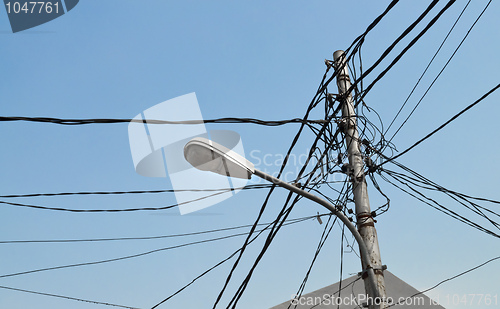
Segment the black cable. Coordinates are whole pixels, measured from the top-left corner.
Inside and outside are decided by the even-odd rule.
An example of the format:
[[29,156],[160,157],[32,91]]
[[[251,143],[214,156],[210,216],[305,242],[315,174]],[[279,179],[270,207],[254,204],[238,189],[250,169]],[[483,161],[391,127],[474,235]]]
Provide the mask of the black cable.
[[[232,308],[236,307],[237,303],[248,283],[253,271],[269,245],[281,225],[277,223],[274,230],[269,234],[262,250],[252,268],[228,306],[228,309],[232,304]],[[327,85],[334,79],[336,74],[334,74],[325,82],[326,73],[315,97],[309,107],[305,118],[306,120],[310,111],[318,104],[319,100],[317,100],[319,94],[327,90]],[[240,258],[248,244],[248,238],[243,245],[239,254],[240,254],[233,267],[226,281],[226,284],[220,294],[214,306],[215,308],[230,279],[231,275],[238,263]],[[283,220],[289,214],[292,207],[298,199],[297,197],[290,207],[286,208],[288,201],[278,215],[278,219],[282,218]],[[288,152],[285,160],[286,162],[289,155],[299,137],[303,127],[301,126]],[[265,201],[257,218],[256,223],[259,222],[260,217],[266,206],[270,195],[272,194],[273,189],[271,189],[269,194]],[[317,140],[321,140],[325,141],[322,137],[320,132],[314,131],[317,135]],[[285,161],[281,167],[280,175],[286,163]],[[390,6],[398,2],[394,1]],[[314,147],[310,150],[313,151]],[[391,8],[388,8],[387,12]],[[299,174],[298,178],[300,178]],[[326,127],[327,125],[322,128]]]
[[386,58],[399,42],[409,34],[423,19],[434,7],[440,1],[434,0],[429,5],[423,13],[408,27],[403,32],[382,54],[374,63],[371,67],[370,67],[357,79],[355,81],[351,87],[348,91],[349,92],[356,87],[357,84],[367,76]]
[[[300,287],[298,292],[299,298],[301,294],[306,282],[311,269],[312,265],[311,265],[309,270],[303,282]],[[319,193],[319,194],[324,196],[320,191],[316,190],[313,191],[315,191]],[[323,156],[321,157],[322,159],[328,149],[323,153]],[[332,201],[327,197],[325,196],[326,199]],[[316,257],[319,252],[318,251],[315,256]],[[364,130],[361,134],[362,136],[363,134]],[[313,174],[312,172],[311,175]],[[310,176],[309,179],[310,181]],[[313,262],[314,264],[314,259]],[[348,145],[347,146],[348,148]]]
[[162,120],[123,119],[103,118],[79,119],[65,119],[49,117],[32,117],[16,116],[14,117],[0,116],[0,122],[6,122],[19,121],[30,122],[49,123],[63,125],[75,125],[98,124],[130,123],[133,122],[137,123],[160,124],[177,124],[188,125],[208,123],[247,123],[268,126],[279,126],[292,123],[298,123],[306,125],[323,124],[325,120],[309,120],[296,118],[292,119],[284,120],[269,121],[251,118],[242,118],[230,117],[213,119],[199,120],[172,121]]
[[140,309],[140,308],[121,305],[111,303],[96,301],[83,299],[72,297],[54,294],[47,293],[28,290],[10,287],[4,286],[0,286],[0,288],[10,290],[40,295],[53,297],[66,299],[69,300],[77,301],[95,304],[98,305],[103,305],[117,307],[131,309]]
[[392,178],[409,188],[413,192],[410,192],[392,182],[388,179],[382,176],[383,179],[397,188],[424,203],[443,213],[448,215],[453,218],[470,226],[479,230],[495,237],[500,238],[500,235],[476,223],[452,210],[448,208],[422,193],[408,185],[408,184],[389,174]]
[[232,189],[228,189],[228,191],[219,192],[191,200],[171,205],[159,207],[130,208],[120,209],[74,209],[58,207],[53,207],[37,205],[17,203],[12,202],[0,201],[0,204],[9,205],[18,207],[22,207],[33,208],[43,210],[59,211],[81,213],[111,213],[124,212],[147,211],[153,211],[164,210],[172,208],[177,206],[186,204],[209,198],[218,195],[223,194],[227,192]]
[[[12,244],[35,243],[65,243],[88,242],[118,241],[141,240],[148,240],[169,238],[173,238],[191,236],[214,233],[239,229],[251,227],[253,225],[242,225],[238,226],[209,230],[187,233],[164,235],[156,236],[134,237],[103,238],[85,239],[63,239],[41,240],[0,240],[0,244]],[[291,222],[317,218],[329,215],[330,214],[319,214],[315,215],[306,217],[290,219],[285,222]],[[272,224],[270,223],[258,223],[259,226]]]
[[[272,232],[268,235],[268,239],[265,244],[263,250],[259,255],[256,261],[250,270],[249,273],[238,290],[236,294],[231,301],[227,307],[228,308],[235,308],[238,300],[240,299],[242,294],[248,283],[256,266],[269,246],[272,240],[275,236],[278,231]],[[289,200],[290,194],[285,202],[285,206],[281,211],[279,216],[283,215],[285,219],[292,208],[300,198],[296,197],[292,204],[289,208],[285,208]],[[316,143],[321,139],[317,136],[314,142],[309,155],[307,161],[303,166],[299,174],[298,178],[301,178],[301,176],[308,164],[308,163],[312,156],[312,153],[316,147]],[[311,173],[306,182],[306,187],[314,174],[315,173]],[[320,158],[321,159],[327,154],[328,148],[323,153]],[[322,165],[318,162],[316,165],[315,169]],[[325,130],[327,126],[324,126],[321,130]]]
[[[259,254],[254,264],[249,271],[248,275],[245,278],[237,292],[228,305],[227,308],[236,308],[237,303],[241,297],[255,269],[265,253],[269,247],[272,241],[283,223],[281,220],[275,231],[271,230],[261,252]],[[285,204],[278,216],[278,220],[281,216],[284,221],[291,211],[291,210],[300,198],[301,197],[297,196],[296,197],[289,208],[286,208],[289,201],[293,194],[291,191],[285,202]],[[316,146],[316,144],[319,140],[318,136],[313,143],[309,156],[299,173],[298,178],[303,174],[306,168],[311,157],[311,153]],[[305,183],[306,187],[312,176],[312,174]],[[322,129],[323,131],[326,127],[326,124]],[[323,157],[326,152],[326,149],[323,153]],[[319,162],[315,165],[318,166]]]
[[[437,191],[443,193],[455,201],[462,205],[476,214],[486,219],[491,223],[498,228],[500,228],[500,224],[495,222],[486,215],[483,211],[485,211],[495,215],[495,216],[500,217],[500,213],[497,213],[485,207],[479,205],[473,202],[468,199],[467,195],[462,194],[448,189],[433,182],[419,174],[415,172],[411,174],[417,175],[418,179],[410,176],[385,169],[382,170],[385,172],[394,175],[414,185],[427,190],[432,190]],[[490,199],[482,199],[493,203],[500,204],[500,201],[494,201]],[[408,168],[404,167],[405,170],[412,171]]]
[[[290,192],[283,207],[277,217],[276,222],[269,233],[264,245],[256,260],[238,289],[238,290],[226,308],[229,308],[233,303],[233,308],[235,307],[242,294],[246,288],[254,270],[271,243],[278,230],[280,229],[283,222],[279,223],[279,219],[286,219],[294,204],[299,199],[295,199],[291,207],[287,209],[288,202],[293,194]],[[220,292],[214,304],[213,308],[215,308],[222,297],[241,258],[244,253],[250,238],[253,232],[254,226],[249,234],[249,235],[242,246],[238,256],[232,267]],[[324,82],[327,76],[327,73],[325,73],[316,94],[313,98],[305,114],[304,119],[308,119],[310,113],[320,98],[320,94],[326,89],[326,85],[334,78],[330,77],[325,86]],[[304,128],[304,124],[302,124],[295,136],[290,146],[277,176],[279,178],[283,171],[288,161],[289,156],[292,150],[295,146]],[[266,197],[255,222],[254,225],[258,224],[261,218],[275,187],[274,183],[273,186]],[[300,178],[300,176],[307,163],[306,163],[297,178]],[[322,130],[327,126],[323,125]],[[319,140],[318,135],[315,141]]]
[[[478,205],[470,200],[484,201],[497,204],[500,204],[500,201],[497,201],[490,199],[474,197],[445,188],[398,162],[394,160],[390,162],[414,176],[414,177],[391,171],[385,168],[381,168],[377,171],[383,179],[404,192],[426,204],[468,225],[495,237],[499,237],[499,235],[468,219],[452,211],[430,198],[410,186],[411,184],[427,190],[434,190],[445,194],[471,211],[487,220],[498,229],[500,229],[500,223],[496,222],[486,215],[483,210],[500,218],[500,214],[485,207]],[[382,172],[386,173],[399,182],[421,197],[419,197],[393,183],[381,174]],[[389,160],[388,156],[378,153],[384,159]]]
[[388,308],[399,305],[403,303],[408,299],[410,299],[418,295],[423,294],[436,288],[442,284],[455,279],[466,274],[484,266],[496,260],[500,260],[500,256],[493,258],[479,265],[465,271],[456,275],[446,279],[427,289],[423,291],[416,293],[397,303],[388,306],[385,308]]
[[[379,80],[391,69],[414,44],[434,25],[437,21],[457,0],[450,0],[445,6],[426,26],[399,54],[394,59],[389,66],[380,73],[371,83],[366,89],[360,98],[363,99],[366,95]],[[434,2],[428,7],[430,8],[434,3]],[[436,3],[439,1],[435,1]]]
[[[166,247],[126,256],[115,258],[97,261],[73,264],[51,267],[32,270],[8,274],[0,275],[0,278],[4,278],[28,274],[40,272],[68,268],[93,265],[112,262],[124,260],[143,256],[158,252],[180,248],[193,245],[217,241],[236,237],[241,236],[249,234],[245,232],[241,233],[223,236],[215,238],[208,239]],[[302,222],[311,219],[311,217],[306,217],[301,219],[295,220],[291,222],[287,222],[284,226]],[[269,229],[266,227],[256,232],[260,232]],[[317,216],[313,216],[314,219]]]
[[[240,247],[239,249],[235,251],[227,257],[208,269],[193,279],[187,284],[152,307],[151,309],[154,309],[158,307],[172,298],[180,293],[187,288],[193,284],[198,280],[210,272],[231,259],[242,250],[243,247]],[[249,240],[248,245],[255,241],[263,232],[271,227],[274,222],[268,224],[265,228],[261,229],[254,237]]]
[[[247,276],[242,283],[239,288],[235,295],[231,300],[227,307],[228,308],[235,308],[237,303],[241,297],[257,265],[267,250],[270,244],[276,235],[282,223],[282,221],[276,226],[276,230],[272,230],[269,234],[265,244],[264,245],[262,250],[250,270]],[[300,198],[298,195],[287,209],[287,205],[293,193],[290,193],[287,198],[284,206],[278,215],[278,219],[285,220],[288,215],[293,207],[297,202]],[[319,134],[317,135],[309,154],[307,161],[303,166],[296,179],[300,179],[311,158],[313,153],[316,148],[316,144],[320,139],[321,133],[328,127],[325,124],[321,129]],[[313,174],[312,172],[305,185],[307,187],[309,181]],[[315,104],[312,104],[308,110],[307,114],[308,113]],[[320,90],[325,88],[321,85],[320,85]],[[319,96],[317,92],[316,97]],[[319,162],[316,166],[320,165]],[[295,138],[294,142],[297,140]],[[282,169],[284,166],[282,164]]]
[[[302,282],[298,290],[295,295],[300,299],[305,288],[311,272],[319,254],[325,243],[338,218],[339,217],[335,217],[331,225],[330,226],[331,217],[330,215],[321,235],[320,240],[317,246],[316,250],[314,254],[311,262]],[[292,303],[290,303],[287,309],[291,309]],[[293,309],[297,308],[297,304],[295,304]]]
[[[61,196],[82,195],[114,195],[137,194],[152,194],[163,193],[186,192],[199,192],[222,191],[228,191],[232,188],[219,188],[217,189],[180,189],[150,190],[142,190],[120,191],[94,191],[72,192],[46,193],[17,194],[4,195],[0,195],[0,198],[13,198],[36,197]],[[272,184],[256,184],[252,185],[248,185],[244,187],[236,187],[232,189],[236,190],[244,190],[261,189],[270,188]]]
[[467,111],[479,103],[491,94],[500,88],[500,84],[498,84],[480,98],[455,115],[443,124],[433,131],[418,141],[408,148],[397,155],[388,159],[380,164],[378,165],[380,166],[387,163],[392,161],[400,157],[408,152],[433,135],[442,129]]
[[376,212],[380,210],[381,210],[381,212],[376,214],[378,216],[388,211],[390,207],[390,200],[388,196],[383,192],[373,174],[370,174],[369,177],[372,182],[373,185],[382,196],[386,199],[386,203],[380,206],[376,209],[374,211]]
[[[398,133],[412,115],[430,90],[441,75],[447,67],[462,45],[463,44],[474,27],[489,6],[493,0],[490,0],[472,25],[469,29],[466,34],[461,41],[440,71],[428,87],[415,106],[407,117],[392,136],[389,141],[390,143],[393,139]],[[456,23],[460,18],[467,7],[471,0],[469,1],[466,6],[458,18],[453,26],[454,27]],[[441,45],[431,61],[432,61],[439,51],[441,49],[442,45]],[[449,35],[453,29],[452,28],[448,34]],[[443,42],[443,45],[446,40],[447,36]],[[426,70],[427,70],[428,66],[424,72],[424,75]],[[406,104],[406,100],[403,105]]]
[[[270,231],[261,250],[246,276],[240,285],[232,299],[230,301],[226,308],[235,308],[241,296],[245,290],[251,277],[252,277],[254,271],[269,247],[274,238],[283,225],[283,221],[287,218],[299,197],[296,197],[291,206],[287,208],[289,202],[294,193],[290,192],[288,195],[284,205],[280,212],[275,221],[276,223],[272,226]],[[223,294],[220,293],[213,307],[214,308],[216,307],[218,302]],[[224,287],[227,287],[227,283]],[[230,276],[227,278],[230,279]]]
[[374,29],[377,24],[390,12],[399,1],[400,0],[392,0],[386,8],[383,13],[376,17],[370,24],[365,31],[365,32],[358,36],[345,51],[347,55],[352,48],[353,50],[353,54],[358,50],[359,50],[364,41],[365,38],[370,31]]
[[416,83],[405,100],[386,130],[385,129],[385,133],[387,133],[399,115],[418,86],[420,82],[441,50],[448,38],[450,36],[456,25],[469,5],[472,0],[469,0],[463,9],[447,34],[436,51],[424,70]]
[[[322,300],[320,303],[316,304],[309,308],[309,309],[313,309],[323,304],[324,301],[329,298],[331,299],[334,295],[338,293],[339,296],[337,297],[340,297],[340,292],[350,287],[352,287],[353,288],[355,283],[362,279],[362,277],[360,276],[344,287],[340,288],[335,292],[331,294],[330,294],[328,298]],[[354,292],[354,291],[350,294],[355,295]]]

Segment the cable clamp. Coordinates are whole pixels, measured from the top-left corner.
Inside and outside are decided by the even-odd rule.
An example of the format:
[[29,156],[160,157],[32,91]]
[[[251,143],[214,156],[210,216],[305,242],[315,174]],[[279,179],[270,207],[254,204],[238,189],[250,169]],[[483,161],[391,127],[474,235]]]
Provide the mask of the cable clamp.
[[373,269],[375,273],[376,272],[384,272],[382,271],[387,270],[387,265],[383,265],[380,267],[373,267],[369,266],[364,270],[363,271],[358,273],[358,277],[359,276],[363,279],[367,278],[368,277],[368,273],[369,269]]

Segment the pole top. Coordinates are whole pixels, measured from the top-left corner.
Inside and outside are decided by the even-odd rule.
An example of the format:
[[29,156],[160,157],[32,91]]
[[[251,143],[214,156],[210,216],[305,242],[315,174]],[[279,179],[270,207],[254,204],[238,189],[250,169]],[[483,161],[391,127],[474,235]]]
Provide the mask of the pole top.
[[334,52],[333,55],[334,60],[336,60],[344,55],[346,53],[342,50],[338,50]]

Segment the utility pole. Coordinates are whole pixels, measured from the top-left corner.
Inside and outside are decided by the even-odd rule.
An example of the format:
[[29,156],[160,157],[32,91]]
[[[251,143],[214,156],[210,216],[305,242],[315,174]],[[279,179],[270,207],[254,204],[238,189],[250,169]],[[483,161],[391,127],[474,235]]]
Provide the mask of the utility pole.
[[[348,158],[350,167],[348,169],[352,182],[355,205],[357,228],[369,252],[370,264],[369,266],[362,260],[363,276],[366,293],[371,296],[371,292],[370,282],[365,272],[368,268],[373,268],[378,286],[377,288],[381,299],[377,300],[371,299],[375,304],[369,302],[370,308],[378,308],[379,302],[386,300],[385,280],[384,278],[377,235],[370,207],[366,182],[364,174],[363,163],[363,156],[360,150],[360,144],[353,99],[351,93],[347,93],[351,85],[345,54],[343,50],[338,50],[333,54],[334,58],[334,66],[337,72],[337,84],[340,97],[343,98],[342,107],[342,121],[340,124],[343,128],[347,150]],[[386,306],[382,303],[379,307],[383,308]]]

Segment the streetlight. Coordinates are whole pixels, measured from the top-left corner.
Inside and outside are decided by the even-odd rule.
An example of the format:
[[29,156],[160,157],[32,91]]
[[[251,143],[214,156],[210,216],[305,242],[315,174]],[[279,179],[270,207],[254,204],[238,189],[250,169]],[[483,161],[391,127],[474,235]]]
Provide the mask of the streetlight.
[[371,308],[381,308],[382,301],[378,290],[376,277],[369,258],[369,252],[361,236],[355,227],[343,213],[338,210],[329,202],[319,197],[299,188],[256,169],[253,164],[245,158],[233,151],[211,140],[201,137],[196,137],[189,141],[184,148],[184,157],[191,165],[198,169],[205,171],[210,171],[225,176],[246,179],[250,179],[253,174],[257,176],[304,197],[318,203],[326,208],[339,218],[347,227],[351,231],[359,246],[361,258],[366,266],[365,270],[370,280],[370,288],[366,290],[370,291],[372,301],[370,305]]

